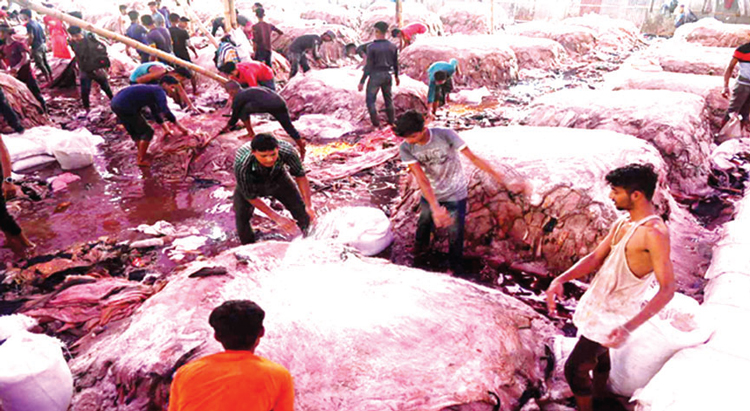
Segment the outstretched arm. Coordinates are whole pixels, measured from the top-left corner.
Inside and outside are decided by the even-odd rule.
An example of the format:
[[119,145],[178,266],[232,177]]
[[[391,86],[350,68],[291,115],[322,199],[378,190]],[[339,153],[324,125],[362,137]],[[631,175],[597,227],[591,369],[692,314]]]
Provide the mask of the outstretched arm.
[[516,182],[511,183],[508,179],[491,166],[483,159],[474,154],[466,145],[461,151],[476,167],[487,173],[495,179],[500,184],[504,186],[509,190],[515,193],[524,191],[524,184]]
[[437,227],[446,227],[452,223],[452,219],[446,208],[440,205],[435,195],[428,178],[427,177],[419,163],[410,163],[408,165],[410,172],[414,175],[417,182],[424,197],[428,203],[432,212],[434,222]]
[[729,80],[731,79],[734,68],[739,61],[736,57],[733,57],[726,69],[724,75],[724,86],[722,96],[727,97],[729,96]]

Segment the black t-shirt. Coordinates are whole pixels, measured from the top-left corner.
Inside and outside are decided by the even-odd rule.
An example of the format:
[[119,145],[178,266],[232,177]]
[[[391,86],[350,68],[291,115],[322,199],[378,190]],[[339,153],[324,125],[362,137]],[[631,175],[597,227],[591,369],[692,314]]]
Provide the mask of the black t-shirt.
[[188,51],[187,43],[189,39],[189,33],[185,30],[179,27],[171,26],[169,30],[172,42],[174,54],[178,57],[186,61],[190,61],[190,57]]
[[238,92],[233,99],[232,110],[232,116],[228,124],[230,127],[237,123],[240,119],[245,120],[249,114],[260,113],[268,113],[278,110],[286,109],[286,104],[284,99],[279,95],[273,91],[265,87],[249,87]]
[[321,36],[310,34],[308,35],[303,35],[298,37],[293,41],[289,47],[289,51],[295,53],[301,53],[307,50],[312,50],[315,55],[317,55],[317,51],[322,42]]

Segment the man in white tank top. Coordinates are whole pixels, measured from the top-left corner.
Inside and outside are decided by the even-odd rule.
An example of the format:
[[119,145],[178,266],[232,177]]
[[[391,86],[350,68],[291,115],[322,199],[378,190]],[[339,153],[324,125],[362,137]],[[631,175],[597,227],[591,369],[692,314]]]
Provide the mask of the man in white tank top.
[[[547,304],[550,315],[556,315],[556,297],[562,297],[564,283],[587,275],[598,269],[588,289],[579,302],[573,320],[579,331],[579,340],[565,364],[565,376],[575,396],[579,411],[593,410],[593,395],[604,395],[610,368],[609,348],[619,348],[636,329],[661,310],[673,298],[675,287],[672,264],[670,258],[670,244],[668,228],[656,212],[651,201],[658,178],[651,165],[632,164],[613,170],[605,178],[611,187],[610,197],[618,210],[626,210],[629,215],[617,221],[602,242],[589,254],[552,281],[547,291]],[[644,302],[644,294],[654,279],[659,285],[659,291],[649,302]]]

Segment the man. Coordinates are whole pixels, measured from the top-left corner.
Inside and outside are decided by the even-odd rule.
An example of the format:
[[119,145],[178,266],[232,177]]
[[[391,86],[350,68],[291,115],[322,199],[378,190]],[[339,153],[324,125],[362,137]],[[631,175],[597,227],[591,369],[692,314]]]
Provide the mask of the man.
[[399,50],[401,51],[407,46],[411,44],[414,40],[416,35],[425,33],[428,31],[428,27],[425,24],[417,22],[408,25],[402,29],[396,28],[392,30],[392,38],[399,38]]
[[[165,17],[161,14],[157,8],[157,5],[155,1],[151,1],[147,3],[150,11],[150,15],[146,15],[142,16],[142,23],[144,16],[149,16],[153,22],[154,27],[164,27],[166,23],[165,21]],[[144,21],[144,26],[149,27]]]
[[[169,20],[171,24],[168,30],[172,41],[172,46],[175,56],[190,63],[191,59],[187,49],[189,49],[193,51],[195,57],[198,58],[197,50],[190,42],[190,35],[186,29],[189,19],[187,19],[183,22],[181,17],[175,13],[169,14]],[[192,72],[190,78],[193,90],[193,94],[197,94],[197,78]]]
[[237,46],[232,39],[230,35],[224,35],[221,39],[218,49],[215,53],[214,60],[217,69],[229,62],[239,63],[241,61],[237,50]]
[[44,113],[48,113],[46,103],[31,68],[28,49],[26,45],[12,38],[13,30],[11,27],[0,25],[0,42],[2,45],[0,48],[0,57],[2,67],[7,70],[19,80],[24,83],[40,104]]
[[181,83],[185,80],[193,77],[189,70],[183,67],[179,67],[175,69],[161,62],[149,62],[140,65],[132,72],[129,79],[131,85],[138,84],[159,84],[159,81],[166,76],[172,77],[178,80],[178,84],[174,87],[170,87],[167,94],[178,104],[182,107],[194,112],[196,110]]
[[382,91],[388,122],[393,126],[395,117],[392,96],[391,72],[393,72],[397,86],[400,85],[398,69],[398,48],[385,38],[388,27],[386,22],[380,21],[374,24],[376,40],[367,48],[367,55],[366,62],[360,82],[358,86],[358,91],[362,91],[365,82],[368,78],[366,96],[366,104],[370,117],[372,125],[377,128],[380,124],[375,103],[378,91]]
[[154,131],[145,120],[141,111],[144,107],[148,107],[154,120],[162,126],[165,138],[173,134],[172,130],[164,121],[163,116],[185,135],[190,132],[179,123],[167,105],[167,92],[176,93],[174,89],[179,83],[176,79],[170,76],[164,76],[157,85],[142,84],[132,85],[123,89],[115,95],[110,104],[112,110],[136,144],[137,148],[137,165],[141,167],[149,167],[151,163],[147,158],[148,147],[154,135]]
[[675,28],[678,28],[683,25],[687,23],[692,23],[698,21],[697,16],[683,4],[680,4],[676,9],[677,14],[675,18]]
[[258,22],[252,26],[252,39],[255,51],[253,57],[254,60],[264,62],[268,67],[272,67],[272,33],[275,32],[280,36],[285,34],[275,26],[264,21],[265,12],[263,8],[256,8],[255,12]]
[[[216,36],[216,34],[220,28],[224,31],[225,25],[225,18],[222,16],[218,16],[212,20],[212,36]],[[244,28],[249,22],[248,18],[242,15],[235,9],[237,25]],[[225,31],[225,35],[229,33]]]
[[68,32],[71,36],[70,44],[74,51],[78,66],[80,75],[80,89],[82,101],[84,109],[88,112],[90,108],[90,95],[92,80],[97,82],[102,90],[110,100],[114,97],[107,76],[107,70],[110,64],[107,55],[107,49],[92,33],[88,33],[85,37],[80,27],[74,26],[68,27]]
[[250,87],[246,89],[240,90],[240,85],[235,81],[230,81],[224,86],[232,99],[232,113],[228,124],[217,134],[221,134],[230,130],[239,120],[243,121],[248,134],[246,138],[253,138],[255,135],[251,125],[250,114],[268,113],[281,124],[283,128],[295,142],[299,149],[301,158],[304,159],[306,143],[294,126],[291,121],[285,101],[282,97],[270,89],[263,87]]
[[[146,45],[149,44],[147,39],[148,31],[147,29],[138,23],[139,15],[138,11],[131,11],[127,13],[131,23],[126,32],[126,36]],[[138,50],[137,52],[140,57],[141,62],[144,63],[148,62],[150,59],[150,55],[142,51]],[[130,50],[130,48],[127,48],[126,52]]]
[[724,73],[724,86],[722,96],[728,98],[730,93],[729,86],[729,82],[732,76],[735,66],[739,63],[739,74],[732,92],[729,106],[723,120],[722,127],[728,122],[731,113],[738,113],[742,118],[741,122],[744,129],[748,130],[750,126],[750,43],[745,43],[734,50],[733,56]]
[[524,190],[518,183],[507,184],[504,177],[486,162],[474,154],[454,131],[446,128],[425,128],[424,116],[416,111],[408,111],[397,119],[394,133],[405,140],[400,146],[400,158],[414,176],[422,193],[421,210],[416,233],[415,262],[422,259],[430,243],[430,236],[435,227],[442,228],[449,227],[449,259],[450,269],[454,275],[460,276],[464,274],[462,261],[465,219],[468,191],[468,180],[463,170],[458,153],[464,154],[476,167],[492,176],[500,184],[506,186],[512,191],[519,192]]
[[270,67],[261,62],[256,61],[236,63],[229,62],[220,68],[220,71],[229,75],[231,79],[239,82],[243,88],[261,86],[265,87],[271,90],[275,91],[274,73]]
[[28,37],[28,45],[31,51],[31,55],[36,66],[44,75],[48,84],[52,83],[52,71],[48,63],[46,55],[46,36],[43,27],[37,22],[31,19],[31,10],[27,9],[22,9],[20,12],[20,17],[23,24],[24,22]]
[[308,72],[310,69],[307,58],[306,52],[311,49],[313,57],[316,61],[320,61],[319,48],[323,41],[333,41],[336,34],[329,30],[320,36],[316,35],[303,35],[296,38],[289,46],[289,58],[291,69],[289,77],[290,79],[296,75],[300,65],[301,65],[304,73]]
[[[598,268],[598,272],[577,306],[573,321],[578,328],[580,339],[565,364],[565,376],[575,396],[579,411],[589,411],[593,409],[593,395],[604,395],[610,367],[609,349],[619,347],[645,322],[660,311],[673,297],[675,286],[670,253],[670,244],[668,228],[657,214],[651,201],[658,178],[650,165],[631,164],[611,171],[605,177],[611,188],[610,197],[617,209],[628,211],[628,216],[617,221],[602,242],[588,255],[552,281],[546,293],[549,315],[556,315],[556,297],[563,297],[563,283],[587,275]],[[660,289],[649,302],[645,304],[644,295],[655,277]]]
[[[147,45],[167,53],[172,53],[172,44],[169,32],[165,27],[156,27],[154,20],[148,15],[142,15],[141,20],[142,24],[149,30],[147,36],[146,34]],[[158,57],[150,56],[151,61],[156,61]]]
[[169,411],[231,410],[236,411],[294,411],[294,390],[292,377],[288,370],[281,365],[259,356],[255,355],[255,350],[264,334],[263,321],[266,313],[256,304],[248,300],[231,300],[223,303],[211,312],[209,322],[214,331],[214,338],[221,343],[225,351],[204,357],[182,366],[176,373],[170,388]]
[[118,10],[119,8],[120,15],[118,18],[118,23],[117,32],[122,35],[126,35],[126,32],[130,21],[127,10],[127,5],[119,5]]
[[346,57],[356,60],[355,56],[357,56],[361,59],[357,67],[358,68],[366,64],[367,49],[372,42],[368,42],[362,44],[358,46],[354,43],[350,43],[345,46],[344,53]]
[[[251,143],[247,143],[238,149],[234,165],[234,170],[237,183],[234,195],[235,220],[239,238],[242,244],[254,243],[256,238],[250,222],[256,207],[277,224],[285,233],[292,234],[296,233],[295,224],[305,234],[315,216],[312,206],[310,186],[300,159],[290,144],[277,140],[270,134],[261,133],[255,136]],[[291,214],[294,220],[281,215],[263,201],[260,197],[272,197],[281,202]],[[295,178],[299,192],[291,180],[289,174]]]
[[163,27],[167,28],[171,27],[170,22],[168,18],[170,14],[169,10],[166,6],[162,6],[161,4],[161,0],[155,0],[157,13],[158,12],[160,14],[164,21]]
[[[0,172],[2,175],[2,193],[0,193],[0,230],[4,233],[6,240],[6,244],[10,246],[14,251],[19,252],[24,249],[31,248],[35,246],[27,237],[15,220],[8,212],[6,206],[5,199],[10,198],[15,194],[16,190],[11,177],[11,160],[9,152],[0,135]],[[2,97],[4,103],[4,94]],[[24,128],[21,127],[21,133]]]
[[455,58],[447,62],[434,62],[428,69],[428,76],[429,82],[427,102],[433,116],[436,114],[437,108],[442,106],[449,102],[449,94],[452,90],[452,79],[453,75],[460,75],[458,62]]

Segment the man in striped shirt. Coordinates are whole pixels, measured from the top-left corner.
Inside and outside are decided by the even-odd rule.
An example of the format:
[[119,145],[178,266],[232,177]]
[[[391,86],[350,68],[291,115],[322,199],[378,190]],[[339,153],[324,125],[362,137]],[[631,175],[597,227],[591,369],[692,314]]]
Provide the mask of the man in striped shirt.
[[748,128],[750,124],[750,86],[750,43],[746,43],[738,47],[734,52],[731,60],[724,73],[724,88],[722,94],[725,98],[729,96],[730,92],[729,87],[729,81],[731,78],[735,67],[739,62],[739,75],[735,83],[734,89],[731,94],[731,99],[722,126],[728,121],[731,113],[738,113],[742,118],[741,122],[744,128]]
[[[235,220],[239,238],[242,244],[254,243],[256,239],[250,221],[256,207],[280,226],[283,231],[290,234],[296,233],[295,224],[305,234],[316,213],[312,209],[310,185],[301,161],[293,147],[288,143],[276,140],[271,134],[260,133],[254,136],[253,140],[239,148],[235,157],[234,170],[237,183],[234,194]],[[293,216],[293,220],[279,214],[263,201],[259,197],[271,197],[280,201]],[[292,182],[290,175],[294,177],[297,187]]]

